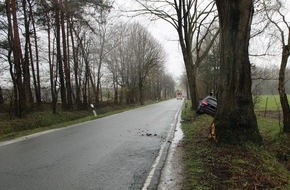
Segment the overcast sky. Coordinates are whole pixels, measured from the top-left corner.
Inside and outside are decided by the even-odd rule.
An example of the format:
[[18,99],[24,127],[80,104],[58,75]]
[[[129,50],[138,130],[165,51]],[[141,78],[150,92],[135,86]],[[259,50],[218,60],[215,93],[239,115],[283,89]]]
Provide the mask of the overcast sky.
[[[169,73],[171,73],[174,77],[178,79],[183,73],[185,71],[184,66],[182,54],[179,45],[177,32],[172,25],[160,19],[156,21],[150,21],[150,19],[144,16],[140,16],[137,18],[123,17],[121,18],[126,19],[132,21],[138,21],[147,28],[150,33],[159,41],[163,47],[166,54],[166,61],[165,65]],[[115,0],[115,4],[114,8],[118,11],[121,9],[122,10],[127,10],[134,9],[132,8],[137,5],[134,2],[134,0]],[[121,14],[119,11],[117,14]],[[126,13],[121,13],[124,14]]]
[[[182,56],[178,41],[177,31],[168,23],[162,20],[155,21],[153,22],[149,22],[149,19],[139,17],[133,19],[139,20],[144,26],[148,28],[149,32],[162,44],[167,55],[166,58],[166,66],[168,70],[172,74],[177,77],[184,73],[184,65]],[[264,67],[269,67],[273,66],[275,67],[279,67],[280,61],[281,43],[276,38],[276,44],[266,52],[272,54],[275,56],[261,57],[250,57],[251,62],[259,66]],[[262,54],[266,51],[268,44],[270,32],[256,38],[250,40],[250,54]],[[115,0],[116,4],[115,8],[119,8],[124,10],[133,9],[137,4],[132,0]],[[290,8],[290,1],[282,0],[285,5]],[[286,18],[290,17],[289,10],[284,10],[287,14]],[[256,27],[252,25],[252,31]]]

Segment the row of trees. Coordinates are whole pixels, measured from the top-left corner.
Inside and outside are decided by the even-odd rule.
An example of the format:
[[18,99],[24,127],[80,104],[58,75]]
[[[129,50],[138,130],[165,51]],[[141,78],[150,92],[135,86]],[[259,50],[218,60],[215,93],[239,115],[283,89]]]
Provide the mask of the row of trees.
[[[11,80],[12,92],[10,98],[12,113],[17,116],[21,117],[35,108],[35,103],[39,108],[43,101],[42,92],[44,87],[50,89],[51,102],[53,114],[57,112],[57,103],[61,102],[62,108],[67,110],[76,109],[87,109],[89,104],[94,103],[97,107],[103,99],[102,90],[112,91],[114,104],[125,103],[129,104],[139,102],[143,104],[146,99],[168,98],[174,94],[175,83],[172,77],[166,73],[164,66],[164,53],[161,46],[144,27],[136,23],[126,24],[109,16],[113,7],[111,1],[100,1],[52,0],[48,1],[24,0],[20,1],[12,0],[1,0],[0,5],[1,18],[0,57],[1,61],[0,70],[3,76],[9,74],[9,79],[4,85],[2,81],[3,88],[7,89]],[[1,105],[5,104],[6,96],[1,93]]]
[[[59,90],[63,109],[72,109],[74,102],[78,108],[86,107],[92,99],[98,105],[100,101],[101,87],[109,87],[108,82],[102,84],[102,79],[110,79],[111,86],[114,90],[114,101],[132,103],[139,101],[142,105],[145,97],[159,98],[162,91],[166,95],[174,92],[173,81],[164,71],[162,65],[164,58],[160,46],[148,33],[144,28],[137,24],[126,26],[122,23],[113,28],[108,20],[112,6],[111,1],[85,1],[63,0],[44,1],[24,0],[18,3],[14,0],[1,0],[2,26],[1,30],[5,37],[1,38],[1,57],[8,66],[13,83],[14,111],[16,115],[21,116],[23,112],[31,110],[34,96],[38,105],[41,103],[41,68],[49,68],[49,77],[54,113],[56,109]],[[271,31],[278,31],[269,35],[276,41],[280,41],[282,46],[279,79],[279,93],[284,116],[284,132],[290,131],[289,120],[289,103],[286,96],[285,85],[286,68],[289,55],[289,22],[286,18],[283,9],[283,3],[278,0],[273,1],[265,0],[261,1],[245,0],[234,1],[224,0],[209,0],[205,1],[195,0],[161,0],[157,2],[153,0],[135,0],[143,7],[139,10],[143,13],[152,14],[170,23],[177,31],[185,65],[190,95],[192,102],[192,109],[196,109],[199,97],[199,71],[206,62],[213,62],[212,70],[218,73],[213,80],[217,82],[211,87],[218,96],[218,110],[214,121],[217,128],[217,137],[220,142],[227,141],[235,143],[250,141],[260,144],[262,142],[253,108],[250,54],[258,53],[257,47],[252,46],[249,53],[250,41]],[[39,39],[40,35],[39,30],[46,31],[42,36],[43,42]],[[269,54],[269,47],[259,56]],[[41,49],[37,46],[40,40],[42,42]],[[35,92],[33,97],[31,83]],[[213,45],[220,48],[211,49]]]
[[[289,115],[289,105],[285,88],[285,78],[287,61],[289,56],[289,22],[286,18],[286,12],[283,6],[286,2],[265,0],[261,1],[247,0],[230,1],[230,0],[203,1],[197,0],[176,0],[170,1],[162,0],[157,3],[153,0],[137,0],[141,6],[140,11],[144,13],[153,14],[171,24],[177,31],[186,69],[193,110],[197,108],[197,99],[199,98],[198,79],[199,72],[196,72],[201,69],[201,63],[205,64],[211,60],[213,64],[211,70],[218,75],[212,77],[216,83],[212,86],[210,90],[214,90],[218,100],[218,109],[214,121],[216,128],[217,141],[238,144],[249,141],[259,144],[263,142],[259,133],[256,119],[252,97],[252,84],[251,75],[252,65],[249,60],[250,55],[261,56],[266,56],[272,53],[269,47],[262,48],[256,44],[251,46],[251,51],[249,54],[250,41],[261,36],[270,36],[276,42],[281,42],[280,47],[282,46],[280,71],[279,74],[279,92],[284,118],[283,116],[284,131],[288,133],[290,128]],[[218,46],[218,56],[210,49],[215,43],[215,39],[219,39]],[[275,44],[270,40],[265,40],[270,44]],[[260,53],[261,48],[265,51]]]

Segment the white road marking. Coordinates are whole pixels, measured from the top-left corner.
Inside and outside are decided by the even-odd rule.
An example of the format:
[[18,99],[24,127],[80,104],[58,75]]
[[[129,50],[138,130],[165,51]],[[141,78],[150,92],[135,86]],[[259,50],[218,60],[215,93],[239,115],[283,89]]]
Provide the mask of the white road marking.
[[182,105],[178,110],[174,118],[174,120],[171,124],[170,132],[168,134],[166,139],[163,144],[162,144],[158,155],[155,160],[153,165],[152,166],[147,178],[143,186],[142,190],[147,190],[151,182],[155,172],[158,164],[161,158],[161,156],[167,143],[168,143],[170,137],[177,124],[178,120],[178,119]]

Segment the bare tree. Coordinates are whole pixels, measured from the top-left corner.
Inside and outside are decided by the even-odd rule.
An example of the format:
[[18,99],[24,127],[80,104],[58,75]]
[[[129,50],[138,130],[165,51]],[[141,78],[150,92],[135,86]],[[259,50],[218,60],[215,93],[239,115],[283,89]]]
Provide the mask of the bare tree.
[[95,30],[96,32],[96,38],[93,40],[95,41],[94,48],[94,65],[96,69],[95,73],[96,77],[95,87],[96,86],[94,97],[95,95],[95,104],[99,106],[101,94],[101,80],[103,75],[102,73],[102,69],[104,62],[104,61],[108,54],[110,50],[107,46],[108,46],[108,42],[111,37],[113,37],[108,34],[108,30],[111,24],[109,21],[109,17],[110,11],[107,9],[102,9],[102,7],[99,11],[99,15],[96,20],[97,25]]
[[283,11],[283,5],[281,1],[277,0],[273,1],[263,0],[263,2],[265,13],[267,17],[271,23],[277,30],[278,34],[277,38],[278,38],[282,46],[281,59],[279,75],[279,79],[278,90],[279,92],[281,105],[283,113],[283,131],[287,133],[290,133],[290,109],[286,91],[285,87],[286,79],[285,80],[286,73],[286,69],[288,61],[288,59],[290,55],[290,21],[286,19],[286,15]]
[[[7,0],[6,2],[7,12],[7,16],[9,21],[10,19],[10,29],[11,31],[9,36],[10,40],[10,45],[12,50],[13,56],[13,61],[15,72],[15,76],[12,70],[11,74],[13,79],[14,89],[14,107],[15,113],[18,117],[22,117],[24,113],[25,115],[26,109],[26,98],[25,89],[22,76],[23,69],[23,61],[20,37],[19,27],[17,13],[17,4],[15,0],[10,0],[12,1]],[[12,17],[12,21],[11,23],[11,19]]]
[[[204,40],[207,34],[210,34],[215,18],[215,5],[214,1],[209,1],[187,0],[176,0],[172,1],[162,0],[136,0],[143,8],[142,10],[138,10],[143,13],[147,13],[152,14],[166,21],[172,25],[177,31],[182,52],[187,75],[190,94],[192,102],[192,109],[196,109],[198,105],[198,99],[199,97],[197,87],[196,78],[196,74],[197,68],[202,61],[205,57],[209,50],[210,46],[205,48],[201,48]],[[202,35],[201,31],[205,29],[207,32]],[[213,35],[215,37],[217,36]]]
[[216,136],[219,143],[242,144],[249,141],[258,144],[262,144],[262,138],[259,132],[251,93],[251,67],[249,59],[248,46],[249,46],[251,23],[254,9],[252,0],[239,0],[235,1],[225,0],[216,0],[219,16],[221,33],[220,42],[220,50],[221,56],[219,80],[218,109],[214,121],[216,128]]
[[[106,66],[112,78],[112,84],[114,91],[114,103],[117,104],[122,104],[123,97],[123,93],[122,92],[125,84],[124,83],[124,78],[122,73],[124,73],[122,67],[126,61],[124,60],[126,56],[125,57],[126,54],[124,48],[124,43],[126,40],[126,36],[128,36],[129,35],[127,29],[128,28],[123,22],[116,24],[109,30],[109,35],[111,36],[108,47],[110,50],[108,56],[106,56],[105,61],[107,63]],[[120,91],[119,87],[121,87]]]
[[[124,25],[126,24],[121,23],[113,27],[111,31],[110,52],[106,58],[107,67],[112,75],[113,84],[115,91],[115,98],[119,95],[120,104],[124,98],[128,104],[138,102],[143,105],[146,99],[154,99],[160,97],[161,85],[159,83],[159,91],[156,82],[161,82],[161,76],[163,72],[163,60],[164,56],[162,47],[160,45],[141,24],[137,23]],[[118,86],[122,87],[118,94]],[[155,76],[160,76],[159,80]],[[156,91],[160,92],[159,94]],[[157,90],[155,90],[155,86]]]
[[139,95],[139,101],[142,106],[144,103],[144,96],[143,96],[145,81],[146,80],[149,73],[153,68],[157,67],[161,64],[163,64],[163,57],[164,57],[161,46],[160,46],[154,38],[150,35],[146,29],[139,24],[134,24],[132,27],[131,35],[129,43],[130,47],[133,51],[133,53],[135,65],[134,67],[137,81],[138,85]]
[[38,108],[39,107],[41,103],[41,92],[40,75],[39,56],[39,51],[37,35],[36,27],[35,14],[37,14],[33,11],[35,11],[34,2],[30,0],[28,0],[27,3],[28,3],[29,11],[29,17],[31,21],[33,34],[34,41],[35,61],[34,60],[32,46],[30,42],[29,47],[30,51],[31,67],[35,94],[35,98],[37,103]]
[[23,81],[25,90],[26,98],[26,109],[30,111],[31,110],[32,110],[33,105],[33,101],[30,78],[31,78],[30,69],[30,62],[32,62],[31,51],[31,35],[30,28],[31,20],[29,16],[29,12],[27,9],[27,4],[26,0],[22,0],[22,6],[24,19],[25,37],[24,57],[23,64]]

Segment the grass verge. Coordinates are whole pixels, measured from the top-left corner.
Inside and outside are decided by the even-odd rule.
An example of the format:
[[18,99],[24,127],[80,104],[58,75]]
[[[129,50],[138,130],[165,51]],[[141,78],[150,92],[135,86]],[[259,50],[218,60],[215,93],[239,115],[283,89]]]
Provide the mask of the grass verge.
[[205,115],[197,116],[189,110],[184,110],[182,114],[183,121],[182,126],[184,137],[182,142],[182,146],[184,154],[184,160],[185,166],[183,186],[183,190],[198,189],[204,190],[211,189],[221,190],[225,189],[229,190],[250,189],[290,189],[290,163],[288,155],[290,155],[290,137],[284,134],[280,135],[278,121],[274,119],[259,117],[258,121],[261,133],[264,139],[265,147],[260,148],[250,144],[245,147],[229,146],[219,146],[209,138],[209,127],[212,121],[212,117]]
[[135,105],[133,106],[103,107],[97,110],[98,114],[96,118],[91,111],[60,111],[56,114],[52,114],[50,110],[49,111],[33,112],[29,114],[24,118],[18,118],[10,120],[6,118],[9,118],[4,114],[0,114],[0,142],[5,141],[24,136],[52,129],[61,128],[88,121],[118,113],[123,112],[136,107]]

